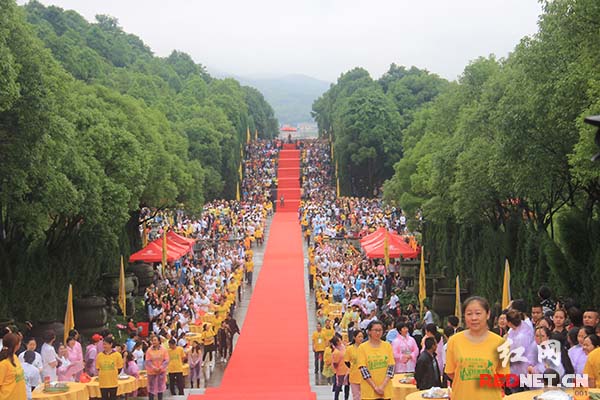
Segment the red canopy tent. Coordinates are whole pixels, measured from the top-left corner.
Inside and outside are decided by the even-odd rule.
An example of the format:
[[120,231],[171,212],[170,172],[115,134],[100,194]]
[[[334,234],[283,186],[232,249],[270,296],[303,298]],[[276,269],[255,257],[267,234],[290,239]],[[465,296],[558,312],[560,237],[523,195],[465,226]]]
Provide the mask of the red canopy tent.
[[[389,258],[398,258],[401,256],[404,258],[413,258],[417,257],[419,253],[417,250],[413,250],[408,244],[402,242],[400,243],[394,243],[390,242],[388,248],[389,246]],[[363,248],[369,258],[384,258],[384,249],[385,245],[382,241],[382,243],[377,243]]]
[[[133,254],[129,257],[129,262],[141,261],[148,262],[162,262],[162,238],[158,238],[149,244],[144,248]],[[175,261],[191,251],[191,245],[181,245],[169,239],[168,234],[167,235],[167,261],[170,262]]]
[[415,250],[398,235],[392,232],[388,232],[384,227],[378,229],[374,232],[361,240],[361,246],[369,258],[384,258],[385,237],[388,236],[388,253],[390,258],[397,258],[401,256],[404,258],[414,258],[418,256],[419,251]]
[[375,231],[359,240],[362,247],[367,246],[380,241],[383,242],[385,239],[386,231],[387,233],[389,241],[395,243],[403,242],[404,241],[402,237],[396,233],[387,231],[385,227],[380,227]]
[[189,246],[189,247],[193,246],[196,241],[195,239],[187,238],[174,232],[175,231],[169,231],[167,234],[167,244],[170,241],[182,246]]

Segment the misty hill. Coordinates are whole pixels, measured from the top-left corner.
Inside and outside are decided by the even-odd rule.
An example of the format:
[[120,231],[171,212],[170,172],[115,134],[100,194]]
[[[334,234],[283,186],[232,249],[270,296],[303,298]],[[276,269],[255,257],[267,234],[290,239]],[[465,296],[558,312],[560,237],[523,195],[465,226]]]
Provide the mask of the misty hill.
[[330,83],[307,76],[299,74],[292,74],[278,77],[254,76],[235,76],[231,75],[243,85],[251,86],[259,90],[275,111],[275,115],[280,124],[293,124],[312,121],[310,113],[312,109],[312,103],[326,91],[329,89]]

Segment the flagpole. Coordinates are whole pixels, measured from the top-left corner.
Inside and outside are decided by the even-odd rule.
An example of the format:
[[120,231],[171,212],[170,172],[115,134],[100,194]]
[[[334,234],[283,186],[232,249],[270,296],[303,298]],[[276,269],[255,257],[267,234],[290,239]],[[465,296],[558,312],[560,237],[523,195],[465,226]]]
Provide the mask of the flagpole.
[[65,345],[70,331],[75,328],[74,318],[73,303],[73,299],[72,284],[69,284],[67,303],[66,314],[65,312],[64,329],[64,333],[63,342]]
[[462,309],[460,293],[460,284],[459,275],[457,275],[456,278],[456,291],[455,312],[455,316],[458,318],[459,322],[459,327],[462,323]]
[[506,309],[511,301],[510,278],[510,267],[508,259],[506,257],[505,264],[502,295],[502,309]]
[[426,277],[425,273],[424,254],[424,245],[421,248],[421,260],[419,276],[419,295],[418,293],[420,308],[420,316],[422,319],[423,315],[424,301],[426,297]]
[[124,317],[126,316],[126,297],[125,284],[124,263],[123,256],[121,255],[120,271],[119,290],[118,302]]

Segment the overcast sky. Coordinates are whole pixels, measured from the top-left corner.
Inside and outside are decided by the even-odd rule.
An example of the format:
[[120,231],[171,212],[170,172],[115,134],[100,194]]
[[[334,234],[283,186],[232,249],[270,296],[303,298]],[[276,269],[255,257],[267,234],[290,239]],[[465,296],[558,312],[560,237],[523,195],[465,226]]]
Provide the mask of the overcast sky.
[[506,56],[523,36],[535,34],[541,7],[537,0],[259,0],[143,0],[42,0],[42,3],[75,10],[91,21],[97,13],[115,16],[125,31],[138,35],[158,56],[166,56],[174,49],[189,53],[195,61],[215,70],[240,75],[277,75],[299,73],[334,82],[340,74],[356,66],[363,66],[377,79],[392,63],[423,68],[454,80],[470,60],[493,53],[500,57]]

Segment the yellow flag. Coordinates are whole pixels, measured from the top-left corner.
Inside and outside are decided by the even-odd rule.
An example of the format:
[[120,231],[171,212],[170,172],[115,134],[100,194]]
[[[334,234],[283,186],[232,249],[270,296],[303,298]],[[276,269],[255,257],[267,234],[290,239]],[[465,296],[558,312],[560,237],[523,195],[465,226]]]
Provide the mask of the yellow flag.
[[331,160],[335,159],[334,158],[334,144],[335,143],[331,142]]
[[255,139],[257,142],[258,138],[258,132],[259,131],[255,130]]
[[243,178],[243,175],[242,164],[240,161],[239,170],[239,176],[240,182]]
[[251,139],[249,126],[248,128],[247,126],[247,131],[246,142],[247,144],[250,143]]
[[508,259],[506,259],[505,264],[502,295],[502,309],[506,309],[508,306],[511,300],[510,279],[510,268]]
[[387,230],[386,232],[384,242],[384,260],[386,268],[389,266],[390,259],[389,256],[389,242]]
[[74,320],[73,301],[72,286],[73,285],[69,284],[67,304],[64,322],[64,338],[63,342],[66,346],[66,342],[70,330],[74,329],[75,325]]
[[148,238],[147,227],[147,223],[145,222],[143,223],[142,238],[142,247],[145,248],[148,244]]
[[336,159],[335,170],[335,175],[337,179],[338,176],[338,162]]
[[126,317],[126,301],[125,280],[124,265],[123,256],[121,256],[120,273],[118,302],[124,317],[125,315]]
[[168,227],[165,227],[163,232],[162,245],[162,268],[163,274],[166,270],[167,262],[167,238],[166,236]]
[[236,190],[236,200],[239,201],[240,201],[240,187],[239,183],[237,183]]
[[456,278],[456,293],[455,310],[454,314],[458,317],[460,326],[462,319],[462,309],[460,293],[460,286],[459,275],[457,275]]
[[240,147],[240,159],[243,159],[244,158],[243,151],[243,147],[244,146]]
[[423,313],[424,301],[426,297],[426,277],[425,273],[424,252],[424,245],[421,248],[421,260],[419,276],[419,291],[418,295],[420,306],[420,313],[422,319]]
[[340,187],[339,178],[337,178],[336,189],[336,194],[339,199],[340,196]]

